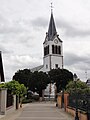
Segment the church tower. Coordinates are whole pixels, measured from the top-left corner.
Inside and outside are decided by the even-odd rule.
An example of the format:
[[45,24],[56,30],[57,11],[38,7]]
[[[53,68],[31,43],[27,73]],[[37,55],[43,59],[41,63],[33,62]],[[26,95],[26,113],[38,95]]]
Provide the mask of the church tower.
[[46,72],[50,71],[52,69],[56,69],[58,68],[63,69],[63,51],[62,40],[60,39],[58,34],[57,33],[55,24],[53,15],[53,11],[51,9],[51,16],[49,24],[48,32],[46,34],[45,40],[43,44],[44,50],[43,64],[44,66],[43,71]]
[[44,53],[43,60],[43,65],[35,67],[36,68],[31,69],[32,72],[36,71],[40,71],[47,72],[47,73],[52,69],[59,69],[57,68],[63,69],[63,47],[62,43],[63,43],[61,39],[60,39],[58,34],[57,33],[56,26],[54,20],[52,6],[52,2],[51,5],[51,15],[49,25],[48,32],[46,34],[45,40],[43,44]]

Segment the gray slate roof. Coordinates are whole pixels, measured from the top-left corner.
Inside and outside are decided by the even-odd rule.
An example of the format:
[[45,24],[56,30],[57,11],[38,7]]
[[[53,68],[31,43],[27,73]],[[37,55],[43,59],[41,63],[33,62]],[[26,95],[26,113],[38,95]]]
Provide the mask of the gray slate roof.
[[43,65],[39,65],[41,66],[38,66],[29,70],[31,70],[31,72],[39,71],[42,67],[43,69]]
[[57,34],[56,29],[56,28],[54,20],[53,13],[51,13],[51,16],[49,25],[48,32],[48,36],[49,40],[53,40],[51,39]]

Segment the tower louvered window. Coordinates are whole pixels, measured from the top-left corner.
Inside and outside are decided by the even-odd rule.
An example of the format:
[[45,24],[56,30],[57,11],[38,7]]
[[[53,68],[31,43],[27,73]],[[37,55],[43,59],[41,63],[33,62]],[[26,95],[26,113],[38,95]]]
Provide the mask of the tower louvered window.
[[61,46],[53,45],[52,46],[52,54],[57,54],[61,55]]
[[48,55],[49,53],[49,45],[45,47],[44,48],[44,56]]

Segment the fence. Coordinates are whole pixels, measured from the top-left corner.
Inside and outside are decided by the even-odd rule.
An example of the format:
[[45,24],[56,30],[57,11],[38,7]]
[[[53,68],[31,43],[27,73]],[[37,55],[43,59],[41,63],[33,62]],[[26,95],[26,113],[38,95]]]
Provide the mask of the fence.
[[88,114],[87,115],[88,120],[90,120],[90,93],[85,94],[81,94],[80,92],[80,94],[78,93],[76,94],[73,93],[69,94],[68,100],[69,98],[69,102],[68,106],[75,108],[76,108],[76,105],[78,109],[82,111],[84,111]]
[[7,108],[13,105],[13,95],[12,95],[10,90],[7,90],[7,101],[6,106]]

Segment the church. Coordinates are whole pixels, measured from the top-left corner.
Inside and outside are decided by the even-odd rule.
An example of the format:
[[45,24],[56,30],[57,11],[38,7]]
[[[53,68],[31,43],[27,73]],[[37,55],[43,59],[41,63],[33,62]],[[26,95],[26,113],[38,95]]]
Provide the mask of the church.
[[[53,11],[51,7],[51,15],[49,23],[48,32],[46,32],[45,41],[44,39],[43,46],[43,52],[44,50],[43,56],[44,54],[43,59],[43,65],[35,67],[36,68],[31,69],[31,72],[38,71],[42,71],[47,73],[52,69],[59,69],[57,68],[63,69],[63,43],[62,45],[63,41],[59,38],[59,35],[57,33],[56,27],[53,15]],[[47,88],[44,92],[44,97],[45,95],[48,96],[55,96],[55,88],[54,84],[49,84]],[[51,92],[49,92],[50,90],[51,88]]]
[[53,15],[53,11],[51,9],[51,15],[49,25],[48,32],[46,32],[46,36],[43,44],[43,49],[44,53],[43,56],[44,54],[43,59],[43,65],[36,67],[30,70],[33,72],[36,71],[41,71],[49,73],[47,72],[51,70],[51,69],[55,69],[59,68],[62,69],[63,67],[63,46],[62,42],[63,43],[61,39],[60,39],[58,34],[57,33],[56,27]]

